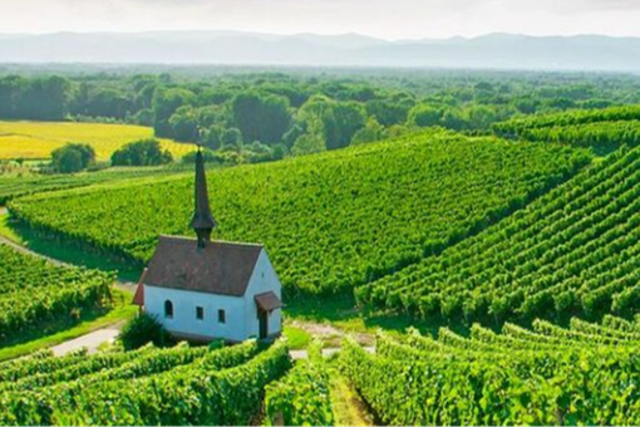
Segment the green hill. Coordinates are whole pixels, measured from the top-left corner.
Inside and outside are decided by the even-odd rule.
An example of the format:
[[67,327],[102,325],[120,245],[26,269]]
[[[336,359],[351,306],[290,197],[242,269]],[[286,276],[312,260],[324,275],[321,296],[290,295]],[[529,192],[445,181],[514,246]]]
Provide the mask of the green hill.
[[501,137],[534,141],[559,143],[592,149],[596,154],[609,154],[624,145],[635,147],[640,143],[640,106],[632,105],[590,110],[580,110],[540,115],[535,115],[517,118],[493,124],[492,128],[495,134]]
[[563,315],[573,312],[594,315],[610,311],[624,313],[637,307],[640,288],[640,149],[618,151],[604,161],[587,169],[574,178],[505,220],[477,235],[445,250],[442,254],[425,258],[420,262],[357,290],[361,302],[404,310],[423,316],[440,315],[449,318],[464,315],[469,318],[487,315],[503,318]]
[[[213,235],[218,239],[264,243],[285,286],[313,292],[341,290],[371,281],[435,253],[508,215],[571,176],[590,160],[586,151],[546,144],[512,143],[493,138],[469,138],[446,131],[428,131],[411,137],[274,163],[233,168],[209,173],[209,188],[214,215],[220,225]],[[12,214],[30,226],[67,239],[89,243],[93,248],[120,255],[140,266],[150,258],[159,234],[192,234],[188,227],[193,205],[193,181],[191,177],[171,179],[158,184],[120,185],[111,189],[78,189],[14,200],[9,206]]]

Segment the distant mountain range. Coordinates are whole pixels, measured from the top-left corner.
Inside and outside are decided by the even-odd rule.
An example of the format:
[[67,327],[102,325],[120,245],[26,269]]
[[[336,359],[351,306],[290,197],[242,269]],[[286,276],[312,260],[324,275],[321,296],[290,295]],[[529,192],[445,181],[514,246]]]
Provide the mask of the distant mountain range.
[[182,64],[309,66],[389,67],[491,68],[504,69],[618,71],[640,71],[640,38],[619,38],[595,35],[538,37],[521,35],[493,34],[473,38],[427,39],[390,41],[354,34],[335,35],[331,36],[311,34],[280,35],[231,31],[178,31],[174,32],[112,33],[73,33],[67,32],[39,35],[17,34],[0,34],[0,63],[90,63],[113,64]]

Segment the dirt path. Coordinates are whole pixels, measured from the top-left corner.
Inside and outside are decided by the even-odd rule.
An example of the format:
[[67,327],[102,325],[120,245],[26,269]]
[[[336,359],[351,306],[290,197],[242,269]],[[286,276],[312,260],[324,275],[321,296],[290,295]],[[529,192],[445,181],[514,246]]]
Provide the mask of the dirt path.
[[[33,251],[21,245],[16,243],[9,239],[3,236],[0,236],[0,243],[4,244],[14,249],[19,252],[41,258],[45,259],[53,264],[58,265],[70,266],[70,264],[65,263],[59,260],[54,259],[43,255]],[[0,215],[4,215],[1,213],[0,211]]]
[[[65,262],[42,254],[34,251],[1,235],[0,236],[0,243],[4,244],[14,249],[19,252],[44,259],[56,265],[73,267],[76,266]],[[122,291],[130,293],[135,293],[137,283],[118,280],[114,285]],[[7,208],[0,207],[0,216],[8,214]]]
[[68,341],[50,348],[56,356],[62,356],[72,351],[83,348],[87,348],[89,354],[93,354],[96,353],[101,345],[108,342],[113,343],[119,334],[123,323],[118,323],[105,328],[94,331],[90,333]]
[[375,425],[374,418],[369,411],[368,407],[350,383],[339,371],[335,365],[330,369],[330,391],[332,408],[334,416],[334,425],[339,426],[371,426]]

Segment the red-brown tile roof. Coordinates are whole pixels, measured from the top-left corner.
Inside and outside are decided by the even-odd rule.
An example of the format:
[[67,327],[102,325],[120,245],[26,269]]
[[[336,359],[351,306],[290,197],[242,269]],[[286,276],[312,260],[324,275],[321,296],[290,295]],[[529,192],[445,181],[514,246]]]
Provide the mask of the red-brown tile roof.
[[269,292],[259,294],[255,296],[255,300],[259,308],[265,311],[271,311],[278,308],[282,307],[282,304],[280,300],[274,292],[269,291]]
[[206,247],[202,249],[198,248],[195,239],[180,237],[161,236],[154,254],[149,264],[144,283],[149,286],[178,289],[233,296],[244,296],[259,255],[263,247],[257,244],[251,244],[216,241],[207,242]]
[[144,286],[141,284],[137,286],[137,287],[132,303],[141,307],[144,306]]

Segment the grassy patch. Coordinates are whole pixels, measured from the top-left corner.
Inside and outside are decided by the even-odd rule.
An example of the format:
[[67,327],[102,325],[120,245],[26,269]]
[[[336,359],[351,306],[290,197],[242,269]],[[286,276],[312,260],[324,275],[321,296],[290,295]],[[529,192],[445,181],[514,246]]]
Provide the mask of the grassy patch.
[[293,350],[306,349],[311,339],[311,335],[307,332],[302,329],[296,327],[290,326],[284,326],[283,331],[284,336],[286,337],[288,341],[289,347]]
[[[308,322],[329,325],[341,331],[355,335],[374,335],[377,330],[381,329],[389,333],[404,333],[408,327],[415,327],[424,334],[436,335],[440,327],[446,326],[464,336],[468,335],[470,324],[462,319],[447,320],[440,317],[425,319],[419,319],[403,314],[391,311],[373,311],[358,307],[354,296],[349,291],[342,294],[331,296],[318,297],[311,295],[299,296],[287,302],[285,312],[286,319],[293,321]],[[491,328],[495,325],[488,319],[484,324]],[[338,342],[341,337],[336,337]]]
[[104,271],[111,271],[117,273],[119,280],[130,282],[137,282],[143,269],[132,265],[117,257],[90,250],[85,246],[71,244],[60,239],[56,239],[20,224],[8,215],[0,215],[0,235],[25,247],[36,253],[73,265]]
[[11,241],[19,244],[23,243],[19,235],[15,232],[11,226],[11,221],[10,216],[6,213],[3,214],[0,210],[0,236],[4,237]]
[[22,356],[43,348],[50,347],[86,334],[95,330],[132,318],[139,308],[130,304],[130,294],[114,289],[114,304],[111,308],[98,310],[87,313],[76,322],[68,321],[52,324],[39,331],[24,335],[18,339],[3,343],[0,347],[0,361]]
[[340,373],[334,363],[330,370],[331,388],[331,400],[335,423],[336,426],[370,426],[375,425],[373,418],[366,408],[366,404],[362,401],[356,392],[347,381]]

